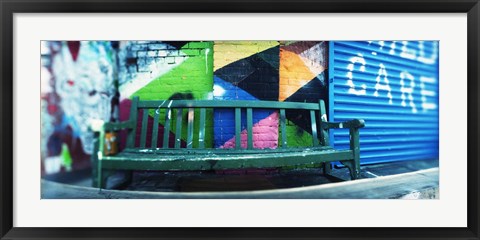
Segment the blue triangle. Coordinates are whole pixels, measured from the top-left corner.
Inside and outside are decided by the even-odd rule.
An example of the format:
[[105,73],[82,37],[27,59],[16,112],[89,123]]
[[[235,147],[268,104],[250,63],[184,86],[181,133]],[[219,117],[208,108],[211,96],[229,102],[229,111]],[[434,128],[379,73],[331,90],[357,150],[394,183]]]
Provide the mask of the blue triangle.
[[[235,117],[233,109],[224,110],[222,109],[214,110],[214,146],[219,147],[235,136]],[[214,100],[259,100],[240,88],[214,75]],[[253,124],[255,124],[272,114],[275,111],[262,109],[260,110],[253,110]],[[242,111],[242,130],[246,128],[246,111]]]

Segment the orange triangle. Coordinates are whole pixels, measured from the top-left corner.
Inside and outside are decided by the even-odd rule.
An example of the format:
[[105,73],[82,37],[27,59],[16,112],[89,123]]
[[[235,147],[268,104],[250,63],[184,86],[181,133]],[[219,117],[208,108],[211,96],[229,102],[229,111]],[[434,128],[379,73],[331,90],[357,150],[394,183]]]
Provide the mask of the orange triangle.
[[301,88],[310,81],[316,76],[305,64],[304,60],[300,56],[295,53],[288,51],[284,49],[280,49],[280,63],[279,76],[280,80],[279,91],[279,100],[283,101]]

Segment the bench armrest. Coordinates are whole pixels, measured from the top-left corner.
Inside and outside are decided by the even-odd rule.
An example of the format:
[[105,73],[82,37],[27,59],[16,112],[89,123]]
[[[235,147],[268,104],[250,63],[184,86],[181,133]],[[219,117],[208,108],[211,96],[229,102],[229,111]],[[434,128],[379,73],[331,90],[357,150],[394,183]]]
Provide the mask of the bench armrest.
[[105,122],[101,120],[95,119],[90,121],[90,129],[95,132],[108,131],[116,131],[124,129],[128,129],[133,128],[133,125],[131,121],[115,122]]
[[322,122],[322,127],[323,129],[340,128],[355,128],[353,129],[363,128],[365,125],[365,121],[362,119],[354,119],[349,121],[336,123],[332,122]]

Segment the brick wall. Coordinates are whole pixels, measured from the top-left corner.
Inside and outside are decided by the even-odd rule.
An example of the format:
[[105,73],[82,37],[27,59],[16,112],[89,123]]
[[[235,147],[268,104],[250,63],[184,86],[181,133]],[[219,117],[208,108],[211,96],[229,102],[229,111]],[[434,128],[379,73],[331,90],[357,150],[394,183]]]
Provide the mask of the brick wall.
[[[268,100],[275,101],[278,99],[279,67],[279,43],[276,41],[216,41],[214,44],[214,99],[221,100]],[[255,148],[276,148],[278,144],[278,111],[257,110],[253,110],[253,136]],[[235,133],[234,114],[233,110],[215,110],[214,117],[214,123],[215,147],[227,148],[231,148],[235,146]],[[245,129],[246,127],[246,111],[242,112],[242,124],[241,143],[242,147],[246,147],[247,134]]]
[[[280,46],[279,91],[279,101],[308,102],[318,103],[320,99],[324,99],[328,104],[328,85],[327,76],[328,60],[327,56],[328,52],[328,43],[321,41],[296,41],[292,42],[281,42]],[[312,145],[312,140],[310,120],[309,112],[297,110],[299,111],[287,111],[286,116],[287,120],[287,145],[292,146],[305,146]]]
[[[141,100],[178,99],[210,99],[213,87],[213,42],[170,42],[148,41],[128,41],[120,43],[119,63],[120,67],[120,81],[119,90],[121,99],[120,106],[120,120],[128,120],[131,100],[135,96],[139,96]],[[206,134],[205,145],[211,147],[213,134],[211,113],[206,123]],[[158,146],[163,146],[163,127],[165,114],[162,110],[160,116]],[[147,133],[147,139],[151,139],[151,130],[153,126],[153,110],[149,115]],[[176,127],[174,124],[171,129],[170,143],[172,147]],[[186,139],[186,127],[182,127],[182,140]],[[198,128],[199,122],[196,118],[194,127]],[[195,136],[194,141],[196,146],[198,136]],[[147,140],[147,146],[150,146],[151,142]],[[181,145],[186,145],[183,140]]]

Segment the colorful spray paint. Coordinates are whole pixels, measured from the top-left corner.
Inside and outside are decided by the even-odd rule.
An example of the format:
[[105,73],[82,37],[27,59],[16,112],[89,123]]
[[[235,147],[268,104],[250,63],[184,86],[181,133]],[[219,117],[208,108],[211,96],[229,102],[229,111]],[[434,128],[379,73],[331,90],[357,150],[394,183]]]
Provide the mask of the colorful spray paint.
[[[119,90],[121,98],[120,109],[120,120],[127,120],[130,112],[131,99],[136,96],[143,100],[196,99],[210,99],[213,88],[213,42],[168,42],[146,41],[129,41],[120,43],[120,83]],[[147,139],[151,139],[151,130],[154,124],[159,124],[158,146],[163,146],[163,124],[165,120],[165,111],[160,112],[160,123],[153,123],[153,110],[148,117]],[[212,117],[210,113],[206,123],[206,133],[205,146],[212,147]],[[169,144],[173,147],[176,127],[174,124],[171,129]],[[182,145],[185,145],[186,133],[186,127],[182,127]],[[199,122],[196,118],[194,125],[197,129]],[[139,142],[140,132],[137,132],[137,145]],[[145,145],[151,146],[150,140]],[[126,146],[123,141],[121,148]],[[194,143],[198,142],[195,136]],[[186,118],[186,112],[183,117]]]

